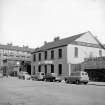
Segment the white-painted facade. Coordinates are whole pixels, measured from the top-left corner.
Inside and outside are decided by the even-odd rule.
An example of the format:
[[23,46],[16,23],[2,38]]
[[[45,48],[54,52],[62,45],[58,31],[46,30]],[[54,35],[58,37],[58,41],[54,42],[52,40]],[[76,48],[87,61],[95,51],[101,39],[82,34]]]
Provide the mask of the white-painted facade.
[[[100,49],[102,52],[102,56],[105,56],[105,50],[97,48],[89,47],[85,46],[75,45],[69,44],[67,47],[67,62],[72,64],[76,64],[80,63],[84,61],[84,58],[95,57],[99,57],[100,56],[99,53]],[[74,53],[75,55],[75,47],[79,48],[78,49],[78,57],[75,57]]]
[[[101,48],[91,47],[79,45],[72,44],[68,44],[67,47],[67,62],[69,65],[69,76],[71,72],[71,64],[79,64],[83,62],[84,62],[84,58],[95,57],[100,57],[100,50],[102,52],[102,56],[105,56],[105,50]],[[91,33],[86,33],[86,34],[82,36],[76,40],[75,41],[88,43],[93,44],[98,44],[99,45],[98,41],[97,41]],[[75,55],[75,46],[78,50],[78,55],[76,58]]]

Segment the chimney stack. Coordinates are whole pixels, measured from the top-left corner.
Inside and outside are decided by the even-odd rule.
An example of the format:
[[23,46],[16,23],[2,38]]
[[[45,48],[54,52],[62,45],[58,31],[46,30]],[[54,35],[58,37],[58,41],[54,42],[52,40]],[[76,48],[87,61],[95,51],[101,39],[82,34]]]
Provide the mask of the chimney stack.
[[59,35],[58,37],[56,37],[55,36],[54,41],[58,41],[60,39]]

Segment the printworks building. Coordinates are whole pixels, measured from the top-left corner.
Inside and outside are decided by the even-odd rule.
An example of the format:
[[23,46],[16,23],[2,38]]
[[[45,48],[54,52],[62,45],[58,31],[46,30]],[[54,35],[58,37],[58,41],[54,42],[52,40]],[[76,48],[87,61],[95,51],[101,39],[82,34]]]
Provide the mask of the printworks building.
[[61,39],[58,37],[53,40],[55,41],[49,42],[45,42],[43,46],[39,48],[36,48],[34,52],[32,54],[31,74],[34,74],[38,72],[52,73],[56,73],[59,76],[63,77],[69,75],[70,75],[71,72],[79,70],[83,70],[85,69],[83,63],[84,62],[86,58],[90,58],[99,57],[105,56],[105,51],[103,46],[96,37],[92,35],[92,33],[88,31],[88,32],[83,33],[66,38],[62,39]]

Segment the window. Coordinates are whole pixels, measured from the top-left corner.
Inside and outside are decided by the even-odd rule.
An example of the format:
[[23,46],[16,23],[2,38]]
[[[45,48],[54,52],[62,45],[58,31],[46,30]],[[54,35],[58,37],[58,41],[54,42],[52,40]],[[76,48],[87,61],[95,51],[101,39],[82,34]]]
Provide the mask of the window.
[[99,56],[102,57],[102,50],[99,50]]
[[41,72],[41,65],[39,65],[38,68],[38,72]]
[[34,54],[33,56],[33,60],[35,63],[36,59],[36,54]]
[[58,57],[61,58],[62,58],[62,49],[58,49]]
[[51,73],[54,73],[54,66],[55,65],[51,64]]
[[47,74],[47,65],[45,65],[45,74]]
[[75,57],[78,57],[78,49],[79,48],[75,47],[75,52],[74,50]]
[[[89,53],[89,56],[91,58],[93,57],[93,52],[91,52]],[[90,60],[92,60],[90,59]]]
[[54,59],[54,50],[52,50],[51,53],[51,59]]
[[62,64],[59,64],[58,67],[58,75],[61,75],[62,73]]
[[33,66],[33,74],[35,74],[36,73],[35,68],[35,66]]
[[41,53],[39,53],[39,62],[41,59]]
[[45,56],[44,54],[45,61],[47,58],[47,51],[45,51]]

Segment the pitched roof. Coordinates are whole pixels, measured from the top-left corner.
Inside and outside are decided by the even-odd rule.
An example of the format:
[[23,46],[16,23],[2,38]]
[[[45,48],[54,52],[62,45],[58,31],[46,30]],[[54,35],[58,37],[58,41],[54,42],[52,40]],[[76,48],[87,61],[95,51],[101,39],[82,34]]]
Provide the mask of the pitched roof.
[[44,51],[45,50],[58,47],[63,46],[64,46],[71,43],[72,42],[86,33],[87,32],[76,35],[66,38],[57,40],[58,41],[48,42],[41,47],[35,50],[34,52]]

